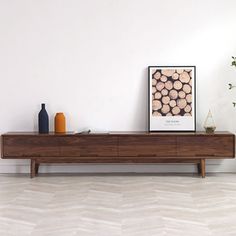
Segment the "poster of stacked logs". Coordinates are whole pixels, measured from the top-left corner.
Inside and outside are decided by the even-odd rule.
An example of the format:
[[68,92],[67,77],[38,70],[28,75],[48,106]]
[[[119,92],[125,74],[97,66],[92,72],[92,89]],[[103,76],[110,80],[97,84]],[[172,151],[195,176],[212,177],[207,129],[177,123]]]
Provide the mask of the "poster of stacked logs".
[[195,131],[195,80],[196,70],[195,66],[173,66],[175,67],[167,66],[150,66],[149,69],[149,131]]

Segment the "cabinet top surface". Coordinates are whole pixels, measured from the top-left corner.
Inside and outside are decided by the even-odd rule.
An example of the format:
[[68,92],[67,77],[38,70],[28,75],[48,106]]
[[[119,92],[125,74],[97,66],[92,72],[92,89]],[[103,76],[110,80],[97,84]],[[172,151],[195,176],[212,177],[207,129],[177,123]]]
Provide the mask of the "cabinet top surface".
[[25,136],[23,135],[30,136],[97,136],[106,135],[123,136],[129,135],[133,136],[137,135],[146,136],[167,136],[171,135],[184,136],[208,136],[227,135],[234,135],[234,134],[227,131],[218,131],[212,134],[205,133],[204,131],[190,132],[157,132],[137,131],[110,131],[112,132],[96,133],[98,132],[92,133],[94,132],[88,133],[78,133],[74,132],[58,133],[51,132],[47,134],[40,134],[37,132],[9,132],[2,135],[3,136]]

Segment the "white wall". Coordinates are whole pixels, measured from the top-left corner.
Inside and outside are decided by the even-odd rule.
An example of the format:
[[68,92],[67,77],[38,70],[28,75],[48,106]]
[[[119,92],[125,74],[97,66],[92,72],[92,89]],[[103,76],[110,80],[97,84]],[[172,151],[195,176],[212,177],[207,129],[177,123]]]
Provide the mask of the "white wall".
[[[69,130],[76,130],[88,127],[97,130],[147,130],[147,65],[197,65],[197,127],[200,131],[209,108],[212,110],[218,130],[236,131],[236,111],[232,106],[232,100],[236,99],[236,91],[229,91],[227,84],[236,81],[236,69],[230,67],[231,56],[236,54],[236,32],[235,28],[236,16],[236,0],[82,0],[45,0],[39,1],[33,0],[0,0],[0,133],[11,131],[26,131],[37,130],[37,114],[40,108],[40,103],[45,102],[52,121],[55,113],[59,111],[65,112]],[[106,171],[110,170],[119,171],[152,171],[161,169],[163,171],[192,171],[193,166],[179,167],[173,166],[108,166],[58,167],[54,166],[44,167],[43,171]],[[21,172],[28,171],[28,161],[0,160],[0,172]],[[236,171],[236,160],[209,162],[208,171]]]

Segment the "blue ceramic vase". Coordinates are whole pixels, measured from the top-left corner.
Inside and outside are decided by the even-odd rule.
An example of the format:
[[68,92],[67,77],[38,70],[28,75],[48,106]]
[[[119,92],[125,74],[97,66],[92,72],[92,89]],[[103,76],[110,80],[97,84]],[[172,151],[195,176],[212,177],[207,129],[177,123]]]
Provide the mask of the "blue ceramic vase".
[[45,108],[45,104],[41,104],[41,110],[38,115],[38,123],[39,133],[49,133],[49,118],[47,112]]

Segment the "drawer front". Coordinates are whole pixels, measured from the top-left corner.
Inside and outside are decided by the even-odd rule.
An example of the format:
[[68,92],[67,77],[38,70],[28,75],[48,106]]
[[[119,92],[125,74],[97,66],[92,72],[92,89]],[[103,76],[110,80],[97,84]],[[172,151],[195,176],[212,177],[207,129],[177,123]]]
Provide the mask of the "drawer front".
[[214,136],[208,135],[210,136],[193,136],[177,137],[177,149],[178,157],[213,157],[211,158],[218,157],[234,157],[234,148],[235,144],[234,141],[234,137],[233,135],[223,136]]
[[177,153],[176,148],[176,137],[174,136],[160,136],[156,137],[149,135],[151,136],[127,136],[119,137],[119,156],[122,157],[172,157],[176,156]]
[[60,140],[60,150],[61,156],[76,157],[94,157],[98,156],[99,157],[116,156],[118,155],[117,144],[118,140],[117,137],[109,136],[108,135],[102,136],[92,136],[87,135],[89,136],[83,136],[75,137],[77,136],[67,137],[62,137]]
[[3,158],[19,158],[40,157],[55,157],[59,156],[59,141],[57,137],[37,136],[28,136],[22,135],[24,136],[3,136],[2,141],[3,147],[2,154]]

